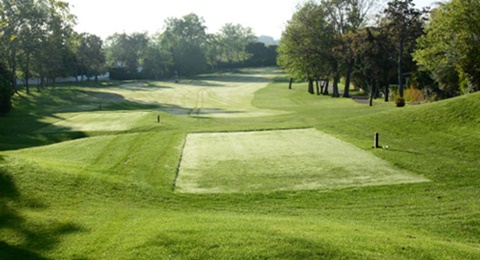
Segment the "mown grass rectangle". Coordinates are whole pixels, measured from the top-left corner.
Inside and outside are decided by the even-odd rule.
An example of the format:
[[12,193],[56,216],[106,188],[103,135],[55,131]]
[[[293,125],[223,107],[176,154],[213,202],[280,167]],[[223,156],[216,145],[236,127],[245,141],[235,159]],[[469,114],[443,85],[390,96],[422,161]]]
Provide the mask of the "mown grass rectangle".
[[396,167],[372,154],[315,129],[300,129],[294,130],[227,133],[216,133],[190,134],[187,138],[175,191],[185,193],[219,193],[288,190],[302,190],[331,189],[361,186],[388,185],[392,184],[426,182],[427,179]]

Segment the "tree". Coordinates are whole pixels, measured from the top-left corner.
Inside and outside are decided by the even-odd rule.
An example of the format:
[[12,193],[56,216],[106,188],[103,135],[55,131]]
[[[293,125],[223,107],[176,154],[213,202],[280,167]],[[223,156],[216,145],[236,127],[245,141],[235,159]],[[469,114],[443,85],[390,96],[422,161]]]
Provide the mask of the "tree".
[[370,105],[372,105],[372,99],[377,97],[377,93],[383,89],[385,96],[385,101],[388,101],[389,91],[389,81],[393,71],[396,66],[395,58],[392,54],[395,50],[389,38],[389,35],[385,33],[379,28],[368,28],[358,31],[352,39],[351,47],[355,55],[356,66],[354,74],[354,80],[358,86],[369,90],[370,94]]
[[26,22],[32,1],[22,1],[0,0],[1,15],[0,20],[2,25],[0,34],[1,38],[1,42],[0,47],[2,47],[1,53],[2,59],[6,60],[10,76],[13,77],[10,80],[15,91],[17,91],[17,86],[16,77],[18,66],[17,54],[19,47],[19,33],[22,27]]
[[265,46],[265,44],[261,42],[252,42],[247,45],[246,50],[249,54],[250,58],[246,61],[246,65],[253,67],[272,66],[276,66],[277,56],[277,51],[278,45],[273,45]]
[[161,45],[159,38],[157,41],[151,40],[150,41],[145,52],[145,56],[143,60],[143,69],[142,73],[145,78],[158,79],[166,77],[171,70],[173,63],[172,56],[168,49]]
[[333,54],[333,47],[337,45],[333,26],[326,21],[326,14],[323,8],[313,2],[306,2],[293,16],[282,35],[282,39],[278,48],[278,64],[285,69],[288,74],[293,78],[306,78],[309,82],[308,92],[314,95],[313,81],[327,77],[339,66]]
[[176,72],[182,75],[192,75],[200,73],[206,70],[207,66],[207,37],[205,22],[203,18],[199,17],[195,14],[191,13],[181,18],[168,18],[166,21],[166,28],[162,36],[162,40],[161,44],[166,46],[172,54],[173,62],[173,67]]
[[480,12],[480,1],[476,0],[452,0],[452,1],[441,5],[432,12],[430,22],[425,30],[426,32],[418,41],[418,48],[414,54],[414,59],[423,67],[422,69],[430,72],[433,77],[439,84],[442,90],[446,91],[450,95],[454,95],[460,83],[460,79],[464,74],[468,80],[470,91],[480,91]]
[[28,80],[31,71],[35,66],[41,77],[48,76],[51,78],[64,74],[66,66],[65,61],[66,54],[65,50],[66,42],[72,32],[72,28],[75,23],[75,17],[70,14],[68,3],[52,0],[0,0],[2,8],[1,17],[1,39],[2,45],[1,56],[6,60],[10,73],[13,88],[17,90],[16,80],[19,66],[23,72],[27,85],[27,92],[29,91],[28,84]]
[[[349,91],[350,87],[351,75],[355,61],[355,56],[351,47],[352,43],[352,37],[355,37],[356,32],[366,24],[369,15],[374,6],[375,0],[322,0],[321,3],[322,8],[326,11],[328,20],[335,29],[337,41],[339,45],[334,48],[334,53],[337,60],[337,64],[333,64],[334,68],[339,68],[334,71],[334,77],[338,78],[340,71],[337,70],[342,68],[345,72],[345,80],[344,97],[349,97]],[[338,96],[338,89],[336,86],[338,80],[334,80],[334,96]]]
[[121,74],[120,78],[123,79],[137,78],[145,56],[145,53],[149,45],[149,38],[147,33],[134,33],[130,35],[125,33],[119,34],[117,33],[108,37],[106,41],[106,50],[108,63],[114,68],[118,70],[124,70]]
[[39,49],[44,31],[45,24],[47,23],[48,11],[48,4],[44,1],[29,1],[24,22],[21,26],[18,33],[18,56],[17,56],[19,67],[23,73],[23,77],[25,82],[26,92],[29,93],[29,80],[32,75],[32,64],[34,64],[35,60],[38,56]]
[[95,35],[85,33],[85,34],[80,35],[80,43],[76,49],[76,58],[80,67],[84,68],[83,73],[88,77],[95,76],[95,81],[98,82],[98,75],[104,72],[105,60],[106,62],[105,54],[103,50],[103,42],[101,38]]
[[239,24],[235,25],[228,23],[221,28],[219,33],[216,38],[217,39],[220,51],[220,55],[218,57],[220,62],[230,64],[238,64],[243,62],[247,60],[250,56],[246,49],[249,44],[257,41],[257,38],[249,27],[243,27]]
[[397,68],[398,80],[399,96],[403,97],[404,93],[403,78],[403,63],[406,46],[410,47],[412,51],[414,48],[415,40],[422,35],[424,22],[423,18],[423,14],[427,12],[425,9],[423,10],[416,9],[413,0],[394,0],[388,3],[388,7],[384,11],[385,18],[383,26],[387,29],[395,41],[397,50]]
[[49,0],[48,3],[48,15],[45,27],[45,31],[40,48],[42,52],[37,66],[41,78],[51,79],[55,88],[55,86],[57,77],[70,75],[73,73],[70,65],[72,64],[71,59],[74,56],[71,49],[68,46],[70,37],[73,33],[73,27],[76,23],[76,19],[74,15],[70,14],[69,4],[61,1]]

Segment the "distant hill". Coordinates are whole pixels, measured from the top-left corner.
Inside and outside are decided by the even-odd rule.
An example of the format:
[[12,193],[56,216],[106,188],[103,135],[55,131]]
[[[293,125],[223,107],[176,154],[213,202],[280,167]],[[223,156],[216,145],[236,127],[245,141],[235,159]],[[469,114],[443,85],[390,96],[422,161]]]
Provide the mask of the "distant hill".
[[278,45],[279,43],[279,41],[274,39],[273,37],[269,36],[261,35],[263,36],[258,37],[258,41],[263,43],[268,46],[269,45]]

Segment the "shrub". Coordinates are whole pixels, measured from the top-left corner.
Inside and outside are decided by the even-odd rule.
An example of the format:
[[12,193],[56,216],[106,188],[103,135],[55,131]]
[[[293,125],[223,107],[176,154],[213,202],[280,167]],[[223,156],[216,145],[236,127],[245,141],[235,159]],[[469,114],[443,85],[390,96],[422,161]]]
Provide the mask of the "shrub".
[[405,99],[401,97],[396,97],[395,99],[395,103],[397,107],[404,107],[405,105]]

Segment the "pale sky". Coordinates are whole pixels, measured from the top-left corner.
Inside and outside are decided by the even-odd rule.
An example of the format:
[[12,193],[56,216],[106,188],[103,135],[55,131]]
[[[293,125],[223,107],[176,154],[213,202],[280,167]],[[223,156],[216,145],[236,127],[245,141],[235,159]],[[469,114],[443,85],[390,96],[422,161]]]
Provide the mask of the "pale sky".
[[[105,38],[115,33],[147,32],[151,34],[163,31],[165,19],[172,17],[179,18],[193,12],[204,19],[209,33],[216,33],[221,27],[227,23],[240,24],[245,27],[250,27],[257,36],[266,35],[279,39],[287,21],[291,19],[296,10],[296,6],[305,0],[168,0],[136,0],[132,1],[118,0],[63,0],[70,3],[70,12],[77,16],[77,25],[75,29],[78,33],[87,32]],[[436,0],[415,0],[416,7],[426,6]]]

